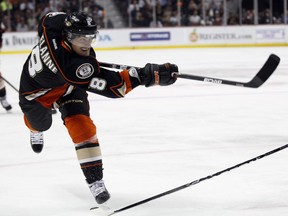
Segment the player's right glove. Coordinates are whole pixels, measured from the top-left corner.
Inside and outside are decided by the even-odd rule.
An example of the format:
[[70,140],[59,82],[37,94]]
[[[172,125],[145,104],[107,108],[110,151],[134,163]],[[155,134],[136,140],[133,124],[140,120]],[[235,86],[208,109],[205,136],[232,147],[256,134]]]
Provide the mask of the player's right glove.
[[178,70],[178,66],[177,65],[168,63],[160,65],[156,64],[153,64],[147,63],[144,68],[141,68],[138,72],[138,73],[140,77],[140,81],[141,85],[146,85],[144,86],[149,87],[155,85],[165,86],[173,84],[177,79]]

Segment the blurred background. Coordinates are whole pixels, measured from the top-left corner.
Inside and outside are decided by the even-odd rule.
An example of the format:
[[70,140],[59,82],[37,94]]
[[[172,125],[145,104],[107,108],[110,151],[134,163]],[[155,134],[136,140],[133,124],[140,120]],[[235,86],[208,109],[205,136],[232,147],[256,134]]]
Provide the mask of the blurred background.
[[238,25],[250,25],[287,24],[287,0],[68,0],[2,0],[0,6],[3,19],[8,31],[13,32],[35,31],[37,28],[37,22],[45,13],[53,11],[58,11],[71,12],[81,10],[89,13],[96,21],[101,28],[123,28],[152,27],[197,26],[215,26]]

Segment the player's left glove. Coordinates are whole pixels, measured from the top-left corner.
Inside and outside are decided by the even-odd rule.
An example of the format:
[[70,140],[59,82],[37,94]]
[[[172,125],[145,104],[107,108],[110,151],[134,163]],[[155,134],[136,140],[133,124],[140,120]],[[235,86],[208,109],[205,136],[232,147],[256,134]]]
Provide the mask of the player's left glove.
[[149,87],[155,85],[165,86],[173,84],[177,79],[178,70],[178,66],[174,64],[167,63],[160,65],[147,63],[144,68],[141,68],[138,72],[138,73],[140,77],[141,85],[146,85],[144,86]]

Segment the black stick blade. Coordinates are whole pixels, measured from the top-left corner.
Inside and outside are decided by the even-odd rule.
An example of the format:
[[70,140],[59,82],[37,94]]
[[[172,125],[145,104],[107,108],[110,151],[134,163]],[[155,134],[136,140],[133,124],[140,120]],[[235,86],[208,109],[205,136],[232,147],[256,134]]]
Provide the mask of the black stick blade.
[[268,80],[268,79],[276,69],[278,66],[280,62],[280,57],[274,54],[271,54],[265,63],[260,70],[252,80],[244,85],[246,87],[258,88],[259,87],[265,82]]

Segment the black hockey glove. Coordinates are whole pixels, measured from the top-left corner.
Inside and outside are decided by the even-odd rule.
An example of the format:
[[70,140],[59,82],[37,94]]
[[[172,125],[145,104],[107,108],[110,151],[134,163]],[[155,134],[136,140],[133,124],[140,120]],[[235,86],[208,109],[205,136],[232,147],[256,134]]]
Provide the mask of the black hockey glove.
[[155,85],[165,86],[173,84],[176,81],[178,72],[178,67],[177,65],[168,63],[160,65],[156,64],[153,64],[147,63],[144,68],[141,68],[138,72],[141,81],[141,85],[145,85],[145,87],[149,87]]

